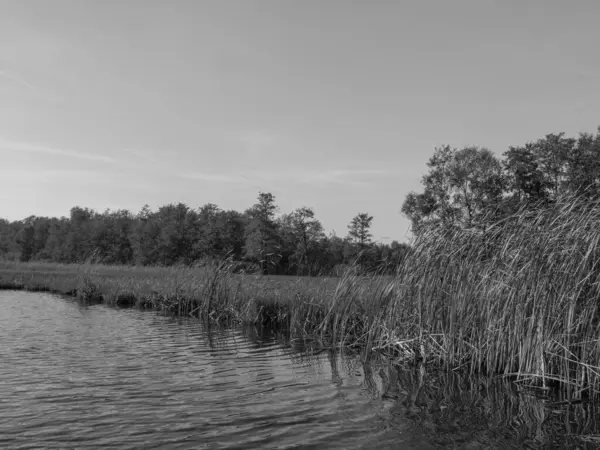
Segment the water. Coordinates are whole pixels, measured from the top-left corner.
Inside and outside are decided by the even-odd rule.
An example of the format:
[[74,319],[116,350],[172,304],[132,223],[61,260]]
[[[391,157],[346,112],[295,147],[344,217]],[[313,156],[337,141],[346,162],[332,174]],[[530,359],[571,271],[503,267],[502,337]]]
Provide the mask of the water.
[[[588,430],[581,421],[598,421],[589,405],[579,405],[579,409],[551,407],[531,396],[516,393],[506,386],[459,381],[450,374],[425,375],[418,371],[398,372],[384,360],[365,363],[356,355],[339,355],[305,342],[291,342],[271,331],[251,328],[227,330],[206,327],[194,321],[183,321],[131,309],[114,309],[99,305],[86,305],[52,295],[8,291],[0,293],[0,448],[15,449],[203,449],[264,449],[321,448],[327,449],[534,448],[593,448],[593,441],[575,438]],[[573,419],[574,410],[586,416]]]

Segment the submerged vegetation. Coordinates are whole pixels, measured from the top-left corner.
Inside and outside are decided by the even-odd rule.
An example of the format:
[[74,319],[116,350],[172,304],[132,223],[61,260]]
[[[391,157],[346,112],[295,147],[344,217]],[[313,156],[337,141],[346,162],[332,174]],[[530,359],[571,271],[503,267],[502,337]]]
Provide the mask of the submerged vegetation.
[[[387,355],[397,363],[428,364],[470,374],[507,376],[522,384],[534,384],[546,388],[558,385],[568,399],[596,398],[600,392],[600,169],[600,136],[581,135],[579,139],[565,139],[561,133],[519,148],[511,148],[502,164],[488,150],[471,148],[458,151],[446,147],[437,150],[429,163],[430,173],[423,178],[424,193],[408,195],[402,210],[413,220],[414,242],[395,256],[392,274],[389,265],[371,265],[366,255],[373,249],[368,231],[372,217],[362,213],[354,219],[348,241],[356,251],[339,277],[280,277],[247,274],[240,270],[240,262],[259,264],[263,275],[267,266],[281,264],[283,256],[268,249],[268,242],[279,242],[274,230],[296,230],[295,244],[302,250],[291,259],[300,267],[311,266],[308,249],[316,249],[320,241],[309,234],[313,218],[306,210],[277,223],[294,225],[275,227],[273,198],[263,193],[249,215],[239,253],[205,262],[204,267],[139,267],[6,261],[0,268],[0,282],[4,288],[47,289],[113,305],[131,305],[218,322],[251,323],[281,327],[294,336],[312,335],[333,346],[358,347],[368,355],[374,351]],[[163,230],[147,218],[142,232],[162,236]],[[148,255],[168,253],[158,243],[156,247],[143,247]]]

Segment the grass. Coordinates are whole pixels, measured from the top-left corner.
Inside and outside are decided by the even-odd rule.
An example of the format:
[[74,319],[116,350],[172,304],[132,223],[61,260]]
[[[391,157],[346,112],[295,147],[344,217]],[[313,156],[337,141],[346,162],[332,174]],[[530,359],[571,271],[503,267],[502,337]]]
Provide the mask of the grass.
[[[295,335],[321,334],[324,338],[332,330],[322,324],[325,319],[336,315],[331,299],[339,300],[348,293],[338,288],[339,280],[334,278],[313,278],[275,277],[232,274],[230,262],[224,261],[207,267],[196,269],[182,267],[172,268],[64,264],[0,262],[0,288],[52,292],[65,295],[72,295],[87,301],[96,301],[115,306],[146,308],[181,316],[191,316],[218,322],[259,324],[287,328]],[[368,298],[369,283],[365,283],[361,290],[364,299]],[[346,280],[352,275],[347,275],[341,280]]]
[[419,237],[395,277],[359,276],[353,268],[338,278],[315,278],[271,277],[232,274],[227,262],[201,269],[175,268],[146,268],[0,263],[0,286],[6,288],[44,289],[116,305],[150,308],[178,315],[193,316],[212,321],[262,324],[283,327],[294,337],[311,335],[334,345],[361,348],[367,355],[375,350],[399,362],[420,361],[473,374],[512,376],[521,384],[536,384],[544,388],[559,384],[569,398],[596,397],[600,391],[600,246],[600,205],[570,197],[533,214],[524,209],[482,231],[437,229]]

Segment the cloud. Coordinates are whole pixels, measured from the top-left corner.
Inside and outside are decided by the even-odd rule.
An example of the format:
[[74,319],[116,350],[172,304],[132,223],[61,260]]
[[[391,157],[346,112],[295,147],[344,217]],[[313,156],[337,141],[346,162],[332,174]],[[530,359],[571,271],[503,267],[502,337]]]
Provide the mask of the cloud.
[[244,182],[247,181],[247,178],[241,175],[235,174],[213,173],[206,173],[197,172],[193,173],[178,174],[180,178],[202,181],[211,182],[236,183]]
[[380,169],[309,169],[279,170],[275,169],[271,171],[255,171],[245,174],[249,177],[268,182],[291,182],[303,184],[318,184],[322,185],[333,184],[356,185],[364,186],[372,183],[372,181],[364,177],[375,175],[384,175],[392,172]]
[[179,178],[209,182],[234,183],[254,183],[258,182],[267,183],[287,184],[290,183],[320,185],[336,184],[349,185],[366,186],[372,184],[373,180],[365,179],[366,176],[373,175],[380,175],[390,174],[390,171],[379,169],[331,169],[327,170],[311,169],[293,169],[295,170],[273,168],[273,170],[252,170],[228,171],[227,173],[209,172],[195,172],[179,174]]
[[31,89],[37,89],[37,87],[30,83],[22,77],[14,73],[10,73],[6,70],[0,69],[0,77],[12,82],[28,88]]
[[108,163],[113,163],[117,161],[114,158],[103,155],[97,155],[86,153],[52,147],[31,143],[15,141],[12,141],[0,138],[0,149],[18,152],[19,151],[24,152],[43,153],[52,155],[78,159]]
[[352,178],[356,178],[367,175],[382,175],[390,172],[389,171],[380,169],[334,169],[332,170],[327,170],[315,173],[315,177],[327,181],[340,182],[344,182],[353,181]]
[[0,169],[0,175],[3,181],[8,181],[16,183],[29,183],[46,182],[60,180],[68,180],[69,182],[78,181],[84,181],[87,183],[98,180],[106,179],[106,177],[96,171],[76,169],[37,169],[32,167],[25,169],[12,168],[4,170]]
[[135,157],[139,160],[156,164],[160,164],[161,162],[147,150],[141,150],[126,148],[125,147],[122,151],[131,155]]

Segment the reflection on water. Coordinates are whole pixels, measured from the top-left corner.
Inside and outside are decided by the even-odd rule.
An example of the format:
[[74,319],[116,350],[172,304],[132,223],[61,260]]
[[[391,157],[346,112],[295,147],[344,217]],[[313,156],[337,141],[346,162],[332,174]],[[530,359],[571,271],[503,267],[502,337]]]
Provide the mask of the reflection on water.
[[171,319],[147,312],[111,309],[100,305],[87,306],[51,295],[0,291],[0,448],[20,449],[41,448],[189,449],[320,448],[360,449],[499,448],[597,448],[592,435],[598,432],[598,416],[592,405],[558,405],[518,391],[516,385],[507,382],[461,378],[451,373],[426,373],[422,366],[399,371],[383,359],[365,362],[357,355],[341,355],[322,348],[317,342],[289,340],[271,330],[210,328],[194,321]]
[[439,448],[475,448],[582,449],[600,449],[600,412],[593,403],[570,404],[552,400],[546,395],[521,388],[516,384],[507,380],[461,376],[452,372],[426,373],[416,368],[411,370],[380,372],[386,387],[382,396],[390,395],[397,400],[393,408],[404,420],[410,420],[414,426],[411,430],[428,437],[427,442]]

